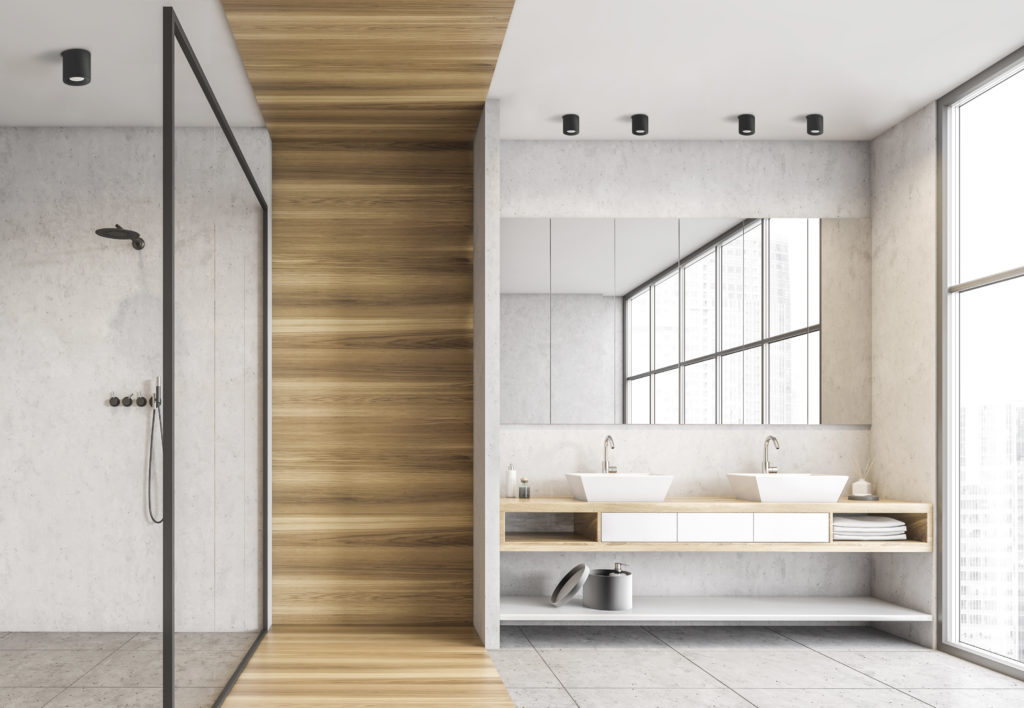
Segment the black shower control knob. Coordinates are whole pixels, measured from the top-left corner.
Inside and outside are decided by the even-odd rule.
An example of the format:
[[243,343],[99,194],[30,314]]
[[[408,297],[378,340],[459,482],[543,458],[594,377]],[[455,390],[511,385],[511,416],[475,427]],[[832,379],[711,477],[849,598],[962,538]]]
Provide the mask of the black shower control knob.
[[122,398],[121,403],[124,406],[128,407],[132,406],[133,400],[131,396],[124,396],[126,397]]
[[117,407],[121,405],[121,400],[116,396],[112,396],[109,400],[109,405],[112,407]]
[[139,407],[143,407],[147,406],[148,402],[147,398],[141,395],[137,395],[135,401],[135,405]]

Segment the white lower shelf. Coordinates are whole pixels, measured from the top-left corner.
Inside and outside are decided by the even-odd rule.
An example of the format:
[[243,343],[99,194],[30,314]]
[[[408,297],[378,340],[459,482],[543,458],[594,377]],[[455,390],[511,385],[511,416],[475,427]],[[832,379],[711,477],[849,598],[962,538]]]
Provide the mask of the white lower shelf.
[[547,598],[528,596],[508,596],[501,599],[500,621],[504,624],[650,624],[673,622],[738,622],[761,623],[786,622],[923,622],[933,620],[930,614],[913,610],[871,597],[634,597],[633,610],[609,612],[584,608],[580,597],[561,607],[553,607]]

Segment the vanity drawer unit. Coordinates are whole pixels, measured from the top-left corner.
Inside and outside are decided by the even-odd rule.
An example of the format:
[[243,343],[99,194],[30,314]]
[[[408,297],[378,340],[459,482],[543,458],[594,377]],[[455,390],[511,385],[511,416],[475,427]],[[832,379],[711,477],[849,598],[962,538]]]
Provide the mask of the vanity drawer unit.
[[676,513],[603,513],[601,517],[601,542],[677,542]]
[[759,543],[777,543],[788,542],[811,543],[829,543],[829,513],[753,513],[753,541]]
[[[637,551],[642,552],[755,552],[932,553],[932,507],[929,503],[888,500],[860,501],[769,503],[723,498],[682,498],[653,502],[592,502],[566,498],[537,498],[529,499],[501,499],[499,527],[500,550],[519,552]],[[889,516],[903,521],[907,527],[907,540],[834,540],[832,532],[833,516],[841,514],[864,514]]]
[[677,519],[677,541],[682,542],[754,542],[754,513],[699,513],[679,513]]

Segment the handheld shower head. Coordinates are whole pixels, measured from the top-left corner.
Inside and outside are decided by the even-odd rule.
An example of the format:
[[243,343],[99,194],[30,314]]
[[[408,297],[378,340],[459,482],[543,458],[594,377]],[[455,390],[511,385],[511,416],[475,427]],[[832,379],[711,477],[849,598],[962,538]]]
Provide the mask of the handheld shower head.
[[100,228],[94,232],[101,237],[119,240],[131,240],[134,250],[141,250],[145,247],[145,243],[138,232],[123,228],[120,224],[115,224],[115,228]]

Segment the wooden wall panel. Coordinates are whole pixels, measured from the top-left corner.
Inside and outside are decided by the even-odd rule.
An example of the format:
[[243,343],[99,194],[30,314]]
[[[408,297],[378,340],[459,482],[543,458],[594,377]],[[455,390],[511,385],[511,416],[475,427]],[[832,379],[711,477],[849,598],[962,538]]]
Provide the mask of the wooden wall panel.
[[337,2],[333,0],[224,0],[224,6],[273,138],[273,614],[275,624],[469,624],[472,620],[472,141],[513,0],[474,2]]

